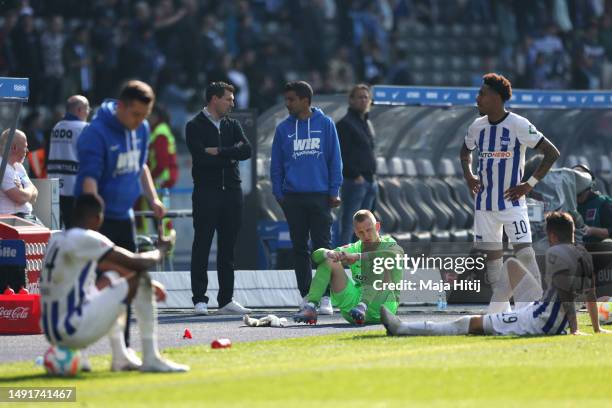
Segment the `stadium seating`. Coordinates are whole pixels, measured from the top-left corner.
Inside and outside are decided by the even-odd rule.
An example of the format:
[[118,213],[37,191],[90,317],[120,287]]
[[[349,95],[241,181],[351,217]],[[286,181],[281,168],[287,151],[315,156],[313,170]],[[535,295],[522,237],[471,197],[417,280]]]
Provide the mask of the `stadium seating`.
[[398,25],[398,35],[399,39],[396,44],[397,49],[402,51],[409,55],[408,62],[410,66],[412,79],[415,85],[456,86],[464,86],[472,84],[474,78],[479,78],[489,64],[495,65],[498,53],[499,33],[496,25],[490,25],[472,24],[468,25],[458,24],[451,25],[435,24],[429,26],[419,23],[401,21]]

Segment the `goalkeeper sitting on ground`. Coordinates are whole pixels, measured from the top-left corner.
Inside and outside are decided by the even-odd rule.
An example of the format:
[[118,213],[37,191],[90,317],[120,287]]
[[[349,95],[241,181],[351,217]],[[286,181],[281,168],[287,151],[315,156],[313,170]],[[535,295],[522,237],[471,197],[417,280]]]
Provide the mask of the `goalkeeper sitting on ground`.
[[[384,288],[384,283],[398,283],[402,278],[402,271],[394,267],[390,269],[383,267],[385,258],[395,258],[398,254],[403,256],[403,249],[389,236],[379,236],[380,225],[369,210],[359,210],[353,217],[354,234],[360,239],[356,242],[333,250],[321,249],[314,251],[312,258],[318,266],[305,301],[301,306],[299,313],[293,317],[296,322],[315,324],[317,320],[316,308],[328,285],[331,287],[331,304],[340,309],[343,317],[351,324],[380,323],[380,306],[384,305],[395,314],[399,303],[399,290],[376,290]],[[344,272],[344,266],[350,266],[351,278]]]

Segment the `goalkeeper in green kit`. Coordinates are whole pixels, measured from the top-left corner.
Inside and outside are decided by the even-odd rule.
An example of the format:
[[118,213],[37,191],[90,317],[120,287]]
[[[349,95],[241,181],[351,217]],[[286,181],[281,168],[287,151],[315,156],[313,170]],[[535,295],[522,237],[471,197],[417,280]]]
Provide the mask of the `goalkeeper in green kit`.
[[[380,306],[384,305],[390,312],[395,313],[399,304],[399,290],[388,290],[388,284],[398,283],[402,280],[403,271],[397,268],[394,262],[392,268],[382,268],[383,263],[389,266],[390,262],[385,263],[383,258],[395,258],[403,255],[403,249],[389,236],[379,236],[380,225],[369,210],[359,210],[353,217],[354,234],[360,239],[356,242],[332,250],[318,249],[311,254],[314,262],[318,265],[307,296],[299,311],[294,317],[294,321],[312,324],[317,322],[317,307],[328,285],[330,285],[332,305],[340,309],[342,316],[350,323],[355,324],[380,323]],[[348,277],[344,270],[345,265],[351,269],[351,277]]]

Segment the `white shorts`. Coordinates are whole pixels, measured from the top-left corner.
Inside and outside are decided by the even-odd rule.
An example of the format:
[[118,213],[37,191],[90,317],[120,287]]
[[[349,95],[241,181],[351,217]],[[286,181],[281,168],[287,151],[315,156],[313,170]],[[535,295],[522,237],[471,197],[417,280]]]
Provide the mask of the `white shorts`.
[[[547,316],[543,318],[538,317],[534,317],[534,312],[540,305],[531,303],[530,305],[511,312],[492,314],[487,314],[483,316],[483,328],[486,335],[515,335],[520,336],[529,335],[562,334],[550,331],[546,334],[543,330],[547,320]],[[555,330],[559,325],[555,323]]]
[[475,247],[482,249],[488,249],[489,245],[493,249],[501,249],[501,245],[503,237],[503,231],[505,231],[510,243],[532,243],[532,238],[527,208],[517,207],[513,207],[502,211],[488,211],[476,210],[474,218],[474,237]]
[[100,290],[95,289],[87,295],[87,297],[83,304],[81,316],[76,316],[71,322],[76,331],[72,336],[65,336],[59,344],[66,347],[78,349],[83,349],[107,335],[120,314],[126,310],[126,304],[129,286],[127,280],[122,277],[118,277],[116,272],[106,272],[104,276],[111,280],[111,285]]

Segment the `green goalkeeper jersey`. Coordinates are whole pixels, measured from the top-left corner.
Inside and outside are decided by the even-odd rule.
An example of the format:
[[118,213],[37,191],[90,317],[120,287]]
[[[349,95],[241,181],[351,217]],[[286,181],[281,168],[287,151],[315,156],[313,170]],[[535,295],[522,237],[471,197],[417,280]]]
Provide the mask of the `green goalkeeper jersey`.
[[[378,291],[374,289],[374,281],[379,280],[396,283],[400,282],[403,276],[403,271],[397,268],[395,261],[393,267],[389,269],[382,268],[384,258],[394,258],[398,255],[403,255],[403,250],[391,236],[381,236],[380,242],[363,244],[361,240],[354,243],[345,245],[334,249],[335,251],[361,255],[361,259],[349,266],[356,288],[360,289],[362,293],[362,300],[367,303],[377,303],[381,304],[387,301],[399,301],[399,290],[391,292],[387,291]],[[375,264],[379,266],[378,271],[374,269]]]

